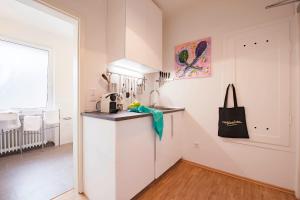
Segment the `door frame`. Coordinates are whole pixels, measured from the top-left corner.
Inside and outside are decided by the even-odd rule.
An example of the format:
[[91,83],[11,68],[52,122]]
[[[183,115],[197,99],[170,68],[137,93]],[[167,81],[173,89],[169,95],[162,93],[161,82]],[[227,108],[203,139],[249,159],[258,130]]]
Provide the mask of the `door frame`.
[[74,190],[78,193],[83,193],[83,163],[82,134],[82,130],[81,107],[81,89],[80,85],[81,81],[80,73],[81,69],[80,61],[80,29],[81,25],[80,18],[55,6],[51,5],[43,0],[15,0],[25,4],[41,11],[59,18],[63,20],[73,24],[75,28],[74,31],[76,48],[74,48],[74,53],[76,56],[76,60],[73,67],[73,101],[74,99],[72,116],[73,120],[73,152],[74,174]]

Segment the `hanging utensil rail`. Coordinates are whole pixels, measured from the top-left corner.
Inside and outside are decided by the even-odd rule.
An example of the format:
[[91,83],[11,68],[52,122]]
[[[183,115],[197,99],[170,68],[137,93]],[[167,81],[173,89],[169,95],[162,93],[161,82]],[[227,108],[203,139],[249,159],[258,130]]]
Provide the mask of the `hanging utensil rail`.
[[135,76],[126,75],[118,73],[108,71],[105,73],[109,76],[110,75],[117,75],[122,77],[135,79],[140,80],[146,81],[147,80],[144,75],[142,78],[134,77]]

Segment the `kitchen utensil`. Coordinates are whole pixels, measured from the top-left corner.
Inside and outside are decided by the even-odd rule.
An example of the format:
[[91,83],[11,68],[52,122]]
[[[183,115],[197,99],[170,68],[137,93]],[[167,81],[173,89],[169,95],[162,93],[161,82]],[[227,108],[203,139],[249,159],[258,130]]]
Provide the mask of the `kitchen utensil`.
[[131,79],[130,81],[131,89],[130,87],[131,100],[132,102],[133,92],[133,79]]
[[129,78],[127,78],[127,85],[126,90],[127,90],[126,94],[126,98],[129,98],[130,97],[129,86]]
[[110,92],[116,93],[117,91],[117,83],[111,83],[110,86]]
[[119,75],[119,83],[118,87],[119,85],[118,90],[119,95],[122,91],[121,88],[122,87],[121,80],[121,75]]
[[102,75],[101,75],[103,79],[107,82],[107,91],[110,91],[110,81],[108,77],[104,74],[102,72]]
[[122,90],[122,94],[125,94],[126,92],[126,90],[124,81],[123,79]]
[[134,78],[133,83],[133,97],[135,100],[136,96],[136,80]]
[[104,74],[102,74],[102,78],[107,81],[108,84],[109,82],[109,81],[108,77]]
[[141,94],[141,90],[140,86],[142,85],[138,84],[137,85],[137,94]]
[[125,89],[125,77],[122,76],[122,94],[125,94],[126,90]]

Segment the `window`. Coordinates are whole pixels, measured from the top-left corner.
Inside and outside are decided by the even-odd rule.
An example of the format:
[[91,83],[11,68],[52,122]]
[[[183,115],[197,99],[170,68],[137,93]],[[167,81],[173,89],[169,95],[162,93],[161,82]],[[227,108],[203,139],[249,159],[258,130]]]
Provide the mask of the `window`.
[[49,51],[11,42],[0,40],[0,109],[23,108],[38,108],[47,107],[48,93],[48,75],[49,55]]

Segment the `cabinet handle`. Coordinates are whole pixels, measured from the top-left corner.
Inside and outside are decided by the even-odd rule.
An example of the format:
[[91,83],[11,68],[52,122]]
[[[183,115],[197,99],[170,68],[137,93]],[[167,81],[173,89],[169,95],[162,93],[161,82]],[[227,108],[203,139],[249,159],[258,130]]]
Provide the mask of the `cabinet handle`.
[[156,137],[155,136],[154,143],[154,162],[156,162],[157,155],[155,154],[157,154],[157,150],[156,143],[158,138]]
[[174,118],[172,114],[171,117],[171,135],[173,139],[174,133]]

